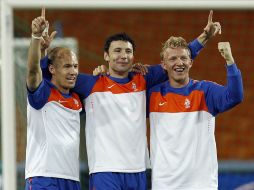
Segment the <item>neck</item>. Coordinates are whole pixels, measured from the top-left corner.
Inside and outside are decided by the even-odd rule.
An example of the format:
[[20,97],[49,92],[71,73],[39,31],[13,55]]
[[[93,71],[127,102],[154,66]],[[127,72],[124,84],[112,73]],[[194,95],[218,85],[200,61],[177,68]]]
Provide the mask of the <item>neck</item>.
[[54,86],[58,89],[57,90],[64,94],[69,94],[70,90],[69,88],[65,88],[60,86],[56,81],[52,80],[51,79],[51,83],[55,85]]
[[109,69],[110,76],[117,78],[127,78],[128,77],[128,73],[130,72],[125,72],[127,71],[123,72],[115,71],[111,69]]
[[170,79],[169,80],[170,86],[174,88],[182,88],[188,85],[188,84],[190,80],[189,78],[181,80],[178,81]]

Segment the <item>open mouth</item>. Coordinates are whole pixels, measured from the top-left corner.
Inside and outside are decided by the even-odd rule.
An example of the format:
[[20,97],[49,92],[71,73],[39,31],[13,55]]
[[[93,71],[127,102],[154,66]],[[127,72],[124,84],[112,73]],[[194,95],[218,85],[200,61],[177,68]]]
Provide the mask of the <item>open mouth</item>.
[[174,71],[180,74],[184,72],[185,68],[175,68]]
[[75,82],[76,81],[76,77],[70,77],[66,78],[67,80],[67,81],[71,82]]
[[128,64],[128,62],[115,62],[118,64]]

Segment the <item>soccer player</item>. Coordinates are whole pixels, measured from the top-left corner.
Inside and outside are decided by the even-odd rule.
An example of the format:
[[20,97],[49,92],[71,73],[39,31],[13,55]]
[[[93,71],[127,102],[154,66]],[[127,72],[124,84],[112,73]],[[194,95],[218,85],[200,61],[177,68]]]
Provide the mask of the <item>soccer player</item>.
[[[109,76],[97,76],[92,78],[82,74],[79,75],[77,82],[73,90],[78,93],[84,102],[86,114],[86,140],[90,179],[90,189],[102,190],[121,189],[147,190],[146,173],[146,163],[148,159],[146,135],[146,90],[159,83],[165,80],[165,74],[160,65],[153,66],[149,67],[148,73],[144,76],[129,72],[134,59],[135,43],[130,37],[123,33],[111,36],[106,40],[104,48],[104,59],[109,65]],[[194,58],[202,46],[197,39],[189,45]],[[208,39],[207,36],[212,28],[217,34],[219,25],[212,25],[209,30],[201,35],[204,39]]]
[[218,169],[216,148],[214,132],[215,130],[215,117],[216,115],[232,108],[238,104],[243,100],[243,90],[242,79],[240,71],[237,67],[233,58],[229,42],[219,42],[218,47],[219,51],[226,62],[227,76],[227,85],[223,86],[209,81],[200,81],[194,80],[189,77],[189,72],[193,64],[191,57],[190,51],[185,40],[180,37],[170,37],[164,44],[161,53],[162,62],[164,68],[168,73],[169,80],[152,88],[149,93],[150,101],[151,154],[152,176],[152,190],[167,190],[171,189],[184,190],[218,190]]
[[[68,49],[64,48],[55,48],[50,51],[48,55],[49,61],[49,71],[52,77],[50,81],[43,79],[40,66],[42,34],[48,24],[45,18],[45,10],[43,7],[41,16],[34,19],[31,26],[32,32],[32,37],[28,55],[27,90],[28,94],[27,113],[27,138],[26,161],[25,175],[26,181],[26,190],[39,190],[43,189],[52,190],[80,190],[79,175],[79,153],[80,131],[80,119],[79,115],[82,108],[80,100],[77,94],[69,92],[74,87],[78,73],[78,63],[76,55]],[[55,34],[53,32],[50,37],[52,41]]]
[[[129,72],[133,63],[135,47],[135,43],[129,36],[124,33],[120,33],[109,37],[105,42],[104,51],[104,59],[109,65],[109,76],[93,76],[85,74],[79,74],[75,87],[73,91],[78,93],[85,105],[86,117],[86,140],[90,180],[90,189],[102,190],[125,189],[143,190],[147,189],[146,178],[146,161],[148,161],[148,156],[146,136],[146,90],[159,83],[166,80],[167,76],[162,67],[159,65],[149,67],[148,74],[144,76]],[[192,54],[193,59],[209,38],[215,35],[220,31],[220,27],[219,23],[213,23],[211,19],[212,13],[209,15],[210,21],[204,31],[196,40],[189,44]]]

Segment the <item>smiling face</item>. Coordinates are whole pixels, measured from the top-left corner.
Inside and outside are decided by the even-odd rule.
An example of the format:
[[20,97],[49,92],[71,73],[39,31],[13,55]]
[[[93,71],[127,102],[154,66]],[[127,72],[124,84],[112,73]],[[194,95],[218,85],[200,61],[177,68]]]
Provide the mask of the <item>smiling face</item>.
[[58,89],[60,91],[63,93],[69,93],[69,90],[75,86],[76,78],[77,80],[78,70],[78,63],[76,55],[71,51],[67,49],[62,49],[57,52],[57,54],[53,62],[54,63],[49,66],[49,69],[52,75],[52,77],[51,81]]
[[109,48],[108,52],[104,52],[104,58],[109,64],[109,71],[111,76],[119,78],[124,78],[128,76],[128,73],[130,70],[131,69],[134,58],[133,51],[133,47],[131,43],[127,41],[118,40],[116,41],[112,41],[109,47]]
[[180,88],[185,86],[188,84],[189,80],[189,71],[192,65],[192,61],[190,58],[190,53],[188,49],[180,47],[176,47],[178,48],[166,48],[163,53],[163,58],[162,62],[163,64],[163,68],[168,71],[169,81],[171,86],[176,88]]

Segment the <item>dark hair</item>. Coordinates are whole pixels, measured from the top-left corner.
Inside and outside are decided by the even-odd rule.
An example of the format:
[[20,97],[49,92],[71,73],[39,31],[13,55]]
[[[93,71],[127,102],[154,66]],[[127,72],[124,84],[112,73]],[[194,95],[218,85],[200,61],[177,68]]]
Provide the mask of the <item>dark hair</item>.
[[132,44],[133,50],[134,52],[136,47],[134,40],[132,40],[132,38],[125,33],[119,33],[108,37],[105,41],[104,47],[104,51],[108,53],[109,48],[111,43],[114,41],[121,41],[130,42]]

